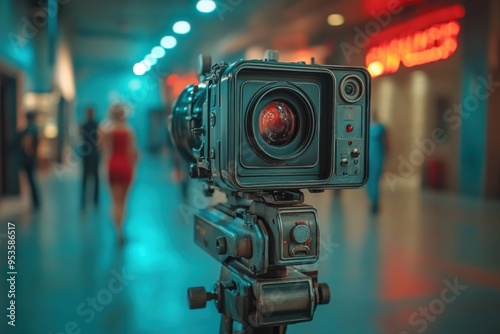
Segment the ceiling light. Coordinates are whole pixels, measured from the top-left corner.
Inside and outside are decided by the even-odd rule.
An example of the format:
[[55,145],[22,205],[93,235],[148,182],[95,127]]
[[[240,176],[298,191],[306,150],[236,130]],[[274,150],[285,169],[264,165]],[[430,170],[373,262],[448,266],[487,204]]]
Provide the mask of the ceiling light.
[[185,34],[189,32],[191,28],[189,23],[186,21],[177,21],[173,26],[173,31],[178,34]]
[[157,62],[157,57],[156,59],[153,55],[149,54],[147,55],[146,55],[145,59],[147,62],[148,60],[151,65],[155,65]]
[[143,60],[139,63],[143,64],[143,65],[145,69],[145,71],[149,71],[152,65],[151,62],[150,62],[147,60]]
[[151,51],[151,55],[156,58],[163,58],[161,57],[165,56],[165,49],[164,49],[160,46],[155,46]]
[[137,90],[141,88],[142,86],[142,81],[136,78],[130,81],[128,85],[129,89],[133,90]]
[[177,42],[176,38],[172,36],[166,36],[162,38],[160,44],[163,48],[168,49],[170,49],[176,46]]
[[328,16],[327,21],[329,25],[334,26],[339,26],[343,24],[345,20],[344,21],[344,17],[340,14],[332,14]]
[[199,0],[196,6],[197,10],[203,13],[209,13],[216,9],[216,3],[212,0]]
[[58,129],[56,125],[52,122],[46,124],[44,130],[44,134],[46,138],[51,139],[56,138],[58,134]]
[[139,76],[144,74],[146,71],[146,67],[141,61],[140,63],[136,63],[133,68],[133,70],[134,74],[139,75]]

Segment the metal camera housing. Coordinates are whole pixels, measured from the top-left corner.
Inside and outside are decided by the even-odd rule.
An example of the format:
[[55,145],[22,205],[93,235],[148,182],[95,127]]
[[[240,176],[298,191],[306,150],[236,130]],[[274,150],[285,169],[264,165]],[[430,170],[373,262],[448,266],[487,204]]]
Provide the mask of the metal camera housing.
[[[257,60],[241,60],[230,65],[223,63],[214,66],[203,84],[188,86],[174,105],[171,134],[181,152],[192,164],[191,176],[205,178],[223,190],[241,192],[261,192],[291,189],[320,190],[338,188],[357,188],[366,183],[368,175],[368,137],[371,78],[366,68]],[[283,103],[290,109],[294,119],[294,133],[283,142],[269,143],[259,130],[259,119],[266,104],[275,102]]]

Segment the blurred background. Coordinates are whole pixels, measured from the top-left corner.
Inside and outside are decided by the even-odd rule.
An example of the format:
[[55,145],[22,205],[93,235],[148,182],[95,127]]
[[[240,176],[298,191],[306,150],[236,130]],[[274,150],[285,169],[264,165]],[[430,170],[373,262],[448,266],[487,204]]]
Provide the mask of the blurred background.
[[[188,311],[185,289],[192,286],[212,287],[221,266],[193,243],[193,212],[214,202],[204,197],[197,182],[187,182],[185,167],[170,143],[166,120],[172,103],[186,85],[197,81],[196,58],[199,53],[210,53],[214,62],[262,58],[266,49],[280,50],[280,61],[302,61],[367,67],[372,75],[372,105],[380,131],[381,153],[372,157],[383,170],[372,194],[363,189],[305,195],[308,203],[318,207],[322,231],[321,258],[317,265],[320,281],[329,283],[333,295],[330,304],[318,307],[313,322],[289,326],[289,333],[500,333],[500,133],[495,127],[500,124],[500,0],[297,0],[255,1],[233,0],[201,1],[191,0],[0,0],[0,278],[1,333],[217,333],[220,319],[213,304],[202,310]],[[108,182],[105,147],[98,168],[98,198],[93,198],[89,188],[82,206],[82,175],[87,173],[83,143],[90,141],[83,130],[90,108],[99,129],[114,128],[109,108],[117,102],[125,106],[131,147],[137,147],[138,157],[124,210],[123,229],[114,227],[113,188]],[[16,242],[15,327],[9,324],[7,270],[8,221],[15,224]],[[34,163],[25,165],[29,153]],[[33,186],[39,198],[33,199]]]

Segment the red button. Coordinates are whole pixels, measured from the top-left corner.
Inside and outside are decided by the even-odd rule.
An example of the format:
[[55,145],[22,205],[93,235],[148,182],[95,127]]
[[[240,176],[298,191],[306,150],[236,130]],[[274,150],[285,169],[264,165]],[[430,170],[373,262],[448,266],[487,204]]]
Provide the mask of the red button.
[[351,132],[352,132],[354,128],[353,125],[349,124],[346,126],[346,131],[350,133]]

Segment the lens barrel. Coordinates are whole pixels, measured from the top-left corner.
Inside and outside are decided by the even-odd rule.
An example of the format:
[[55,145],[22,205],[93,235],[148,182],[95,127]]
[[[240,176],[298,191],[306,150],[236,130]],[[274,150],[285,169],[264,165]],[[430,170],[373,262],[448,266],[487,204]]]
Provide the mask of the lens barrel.
[[202,149],[203,141],[199,132],[193,131],[193,129],[203,129],[202,115],[203,105],[206,99],[206,85],[202,84],[196,85],[192,84],[186,87],[174,104],[169,125],[169,130],[172,141],[180,154],[188,163],[195,163],[197,158],[196,153]]
[[255,96],[254,100],[249,105],[249,109],[246,122],[247,138],[253,147],[254,152],[265,160],[275,163],[284,163],[288,160],[301,154],[310,144],[315,120],[313,109],[311,104],[306,95],[302,93],[299,89],[293,86],[275,85],[277,86],[264,86]]

